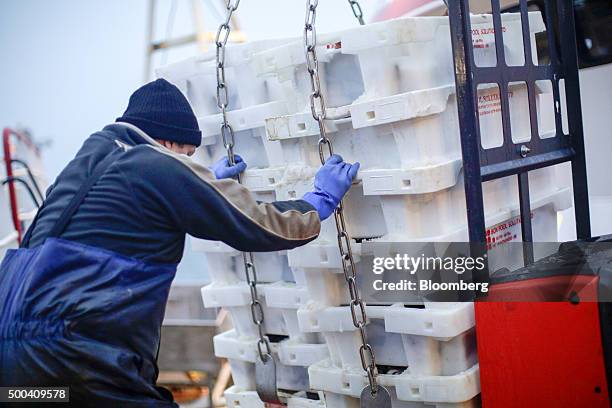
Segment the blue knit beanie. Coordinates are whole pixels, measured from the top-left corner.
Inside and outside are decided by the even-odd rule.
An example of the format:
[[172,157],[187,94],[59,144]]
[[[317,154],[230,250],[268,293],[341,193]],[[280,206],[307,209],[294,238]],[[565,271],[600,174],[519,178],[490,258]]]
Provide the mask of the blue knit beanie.
[[164,79],[159,79],[143,86],[134,92],[130,97],[128,106],[122,117],[117,118],[117,122],[126,122],[136,126],[153,138],[197,146],[201,145],[201,134],[196,117],[188,101],[178,88]]

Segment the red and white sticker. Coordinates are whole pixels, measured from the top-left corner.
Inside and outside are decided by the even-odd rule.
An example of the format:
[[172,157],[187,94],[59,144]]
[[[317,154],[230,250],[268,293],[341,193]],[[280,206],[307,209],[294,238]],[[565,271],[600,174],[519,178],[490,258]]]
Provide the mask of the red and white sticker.
[[[472,27],[472,36],[473,46],[475,49],[479,49],[494,48],[495,44],[495,39],[494,35],[495,31],[494,27],[490,26],[483,27]],[[502,33],[506,33],[506,26],[502,26]]]
[[[495,86],[489,87],[491,88],[483,89],[478,91],[478,112],[480,117],[495,114],[501,112],[501,107],[499,87]],[[508,91],[508,98],[512,99],[514,95],[512,91]]]
[[[508,220],[488,228],[487,227],[486,234],[487,249],[489,250],[503,245],[506,243],[520,241],[521,237],[521,218],[519,215]],[[534,213],[531,211],[531,218],[534,219]]]

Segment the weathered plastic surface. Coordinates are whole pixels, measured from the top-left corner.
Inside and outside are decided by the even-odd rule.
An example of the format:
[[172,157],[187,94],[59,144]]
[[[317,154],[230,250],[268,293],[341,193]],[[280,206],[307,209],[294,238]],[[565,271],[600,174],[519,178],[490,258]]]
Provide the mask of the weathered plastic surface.
[[[303,341],[311,341],[319,336],[305,332],[298,327],[297,309],[307,302],[309,298],[306,288],[289,282],[280,281],[272,284],[258,284],[258,290],[259,298],[265,315],[264,326],[266,333],[279,336],[287,336],[292,339]],[[258,338],[258,330],[253,323],[250,304],[251,298],[249,287],[245,282],[234,284],[228,284],[221,282],[214,282],[202,288],[202,298],[206,307],[221,307],[229,312],[234,327],[240,336],[251,338]]]
[[[464,404],[472,401],[480,393],[479,376],[479,368],[477,364],[467,370],[455,375],[439,376],[415,375],[410,373],[408,369],[402,369],[379,375],[379,383],[387,388],[397,401],[422,401],[428,404],[437,403],[447,403]],[[349,370],[336,367],[327,359],[309,367],[309,373],[312,388],[323,391],[358,398],[368,382],[366,377],[362,375],[361,370]],[[394,404],[393,406],[403,406]]]
[[[404,367],[409,367],[409,373],[423,375],[454,375],[469,368],[477,362],[475,338],[473,328],[475,324],[472,303],[446,304],[426,304],[425,309],[404,307],[403,303],[389,306],[366,306],[369,323],[367,327],[368,338],[376,354],[377,364]],[[322,332],[330,351],[330,360],[335,367],[358,370],[361,366],[358,350],[361,339],[359,333],[352,324],[349,306],[318,309],[314,307],[303,307],[298,313],[301,328],[305,331]]]
[[[327,357],[328,353],[326,345],[321,343],[302,343],[287,339],[277,343],[271,342],[272,354],[276,361],[278,389],[297,391],[309,389],[309,383],[307,367]],[[257,339],[241,336],[236,331],[232,330],[215,336],[214,340],[216,357],[229,359],[234,382],[242,390],[255,390],[255,363],[258,358]]]
[[[226,390],[224,394],[228,408],[265,408],[264,404],[259,398],[255,391],[245,391],[234,385]],[[320,396],[314,393],[307,394],[307,393],[303,391],[291,395],[287,395],[286,404],[287,408],[318,408],[335,407],[335,405],[326,405],[323,395]],[[339,405],[337,408],[341,408]]]

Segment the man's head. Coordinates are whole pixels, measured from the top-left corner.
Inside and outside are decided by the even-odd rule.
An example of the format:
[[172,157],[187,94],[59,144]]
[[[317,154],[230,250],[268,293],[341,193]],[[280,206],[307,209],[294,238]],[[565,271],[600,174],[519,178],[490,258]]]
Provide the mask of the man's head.
[[178,88],[162,78],[143,86],[134,92],[130,98],[128,106],[122,117],[117,118],[117,122],[125,122],[136,126],[165,147],[177,153],[192,155],[201,142],[201,134],[196,117],[187,100]]

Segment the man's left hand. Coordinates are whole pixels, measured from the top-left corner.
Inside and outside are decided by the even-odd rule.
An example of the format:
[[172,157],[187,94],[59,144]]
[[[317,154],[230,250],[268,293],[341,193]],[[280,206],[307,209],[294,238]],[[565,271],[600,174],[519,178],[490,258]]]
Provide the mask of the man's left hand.
[[234,155],[235,165],[230,165],[228,157],[224,157],[219,160],[210,167],[214,174],[217,179],[234,178],[239,174],[243,172],[247,167],[247,165],[242,158],[238,155]]

